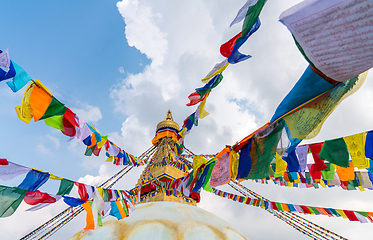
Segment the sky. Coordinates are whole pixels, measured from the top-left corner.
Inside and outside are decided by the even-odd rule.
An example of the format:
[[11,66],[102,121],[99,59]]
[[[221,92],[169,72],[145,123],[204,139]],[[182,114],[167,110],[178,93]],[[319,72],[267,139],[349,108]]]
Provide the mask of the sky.
[[[96,127],[98,131],[131,154],[138,156],[150,147],[157,123],[163,120],[168,110],[171,110],[175,121],[182,125],[183,120],[195,111],[195,107],[186,107],[188,95],[204,85],[200,80],[211,70],[214,65],[224,59],[219,52],[220,45],[228,40],[240,31],[241,23],[228,28],[237,12],[246,1],[201,0],[195,1],[140,0],[104,1],[94,0],[89,2],[43,1],[12,1],[2,4],[3,19],[0,49],[9,49],[11,59],[26,70],[32,78],[40,80],[56,97],[85,121]],[[219,152],[226,145],[232,145],[269,121],[279,103],[290,90],[307,67],[307,63],[296,47],[288,30],[277,19],[284,10],[302,1],[298,0],[277,1],[268,1],[261,14],[262,27],[241,47],[241,52],[252,55],[250,59],[238,64],[228,66],[224,73],[224,79],[208,98],[206,108],[210,115],[200,121],[185,140],[186,147],[196,154],[210,154]],[[121,169],[105,161],[105,155],[84,157],[85,146],[76,140],[67,142],[68,138],[59,131],[45,125],[42,121],[26,124],[17,118],[14,107],[20,105],[25,88],[16,93],[12,92],[5,83],[0,82],[0,134],[0,157],[22,165],[50,172],[61,177],[94,185],[102,182]],[[309,239],[307,237],[261,209],[217,197],[207,192],[202,192],[202,200],[198,206],[227,221],[250,239]],[[307,205],[366,211],[373,211],[371,191],[345,191],[340,188],[314,189],[289,188],[244,181],[244,185],[273,201]],[[373,75],[369,74],[366,82],[357,92],[342,102],[325,123],[319,135],[305,143],[319,142],[371,130],[373,87]],[[25,212],[29,206],[23,203],[11,217],[0,219],[0,239],[17,239],[25,235],[67,207],[62,201],[39,211]],[[302,216],[349,239],[370,239],[373,232],[373,226],[325,216]],[[51,239],[67,239],[85,227],[85,214],[81,214],[55,234]],[[135,184],[143,168],[133,170],[114,187],[118,189],[131,189]],[[58,182],[49,180],[40,190],[52,193],[58,192]],[[10,181],[0,181],[0,185],[17,186],[24,178],[20,176]],[[235,190],[223,187],[227,192]]]

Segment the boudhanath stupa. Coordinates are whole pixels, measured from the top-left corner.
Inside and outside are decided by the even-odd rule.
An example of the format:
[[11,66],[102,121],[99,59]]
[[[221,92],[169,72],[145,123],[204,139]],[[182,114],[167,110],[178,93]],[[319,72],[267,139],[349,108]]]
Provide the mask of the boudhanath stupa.
[[88,232],[83,230],[74,235],[71,240],[85,239],[141,240],[147,239],[158,240],[195,240],[202,239],[206,240],[210,239],[223,240],[243,240],[247,238],[227,222],[217,217],[209,212],[197,207],[199,197],[187,197],[182,194],[176,195],[170,195],[152,185],[153,179],[165,183],[170,182],[187,174],[187,170],[183,170],[164,160],[176,154],[176,145],[177,137],[176,132],[180,129],[178,124],[174,121],[170,110],[165,117],[157,126],[156,134],[152,141],[156,149],[154,156],[142,173],[136,186],[137,187],[141,186],[141,193],[139,202],[136,205],[136,210],[131,212],[130,216],[121,220],[111,220],[104,222],[102,227],[97,228],[94,232]]

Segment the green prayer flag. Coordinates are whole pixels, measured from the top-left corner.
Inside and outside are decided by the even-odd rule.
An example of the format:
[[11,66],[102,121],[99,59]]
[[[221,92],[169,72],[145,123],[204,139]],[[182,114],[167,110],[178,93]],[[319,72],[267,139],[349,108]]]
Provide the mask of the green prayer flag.
[[354,181],[348,181],[347,191],[348,190],[356,190],[355,186]]
[[62,120],[63,116],[64,115],[60,115],[58,116],[54,116],[44,119],[45,124],[51,127],[55,128],[59,130],[64,131],[64,128]]
[[250,155],[251,159],[252,167],[248,175],[245,179],[261,179],[270,176],[270,172],[269,171],[271,162],[275,155],[277,149],[277,145],[281,137],[283,129],[285,125],[285,120],[278,120],[280,121],[270,124],[269,126],[257,133],[255,137],[253,137],[252,144],[250,150]]
[[329,208],[328,209],[331,213],[337,217],[340,217],[341,216],[335,209]]
[[307,184],[311,184],[312,182],[311,176],[309,172],[305,172],[305,173]]
[[322,178],[325,180],[334,180],[335,173],[335,169],[333,164],[329,163],[325,163],[325,164],[327,167],[326,169],[322,170],[321,171]]
[[349,154],[347,146],[343,138],[337,138],[339,139],[327,140],[325,141],[321,150],[319,154],[320,157],[336,165],[347,168],[349,165]]
[[211,87],[203,88],[202,88],[198,90],[196,88],[196,91],[200,96],[201,99],[210,91],[214,88],[218,86],[222,80],[224,75],[220,74],[213,85]]
[[96,145],[92,146],[94,147],[89,148],[87,147],[85,152],[84,155],[87,156],[91,156],[93,152],[96,147]]
[[59,190],[58,191],[57,195],[69,195],[74,185],[74,182],[70,180],[63,178],[60,182]]
[[104,195],[103,201],[104,200],[106,202],[110,200],[110,196],[107,190],[108,189],[103,189]]
[[101,215],[102,214],[98,213],[97,224],[98,226],[102,227],[102,220]]
[[121,199],[120,201],[121,201],[123,208],[127,216],[129,215],[128,211],[127,206],[124,201],[124,200]]
[[354,212],[358,213],[363,216],[366,217],[370,214],[367,212],[356,211]]
[[20,189],[16,187],[11,187],[1,186],[0,184],[0,217],[7,217],[12,215],[16,210],[24,198],[27,192],[26,190]]
[[185,186],[188,187],[189,187],[193,181],[193,174],[194,170],[192,170],[190,174],[188,175],[190,175],[188,181],[187,185]]
[[311,211],[316,215],[319,215],[320,213],[315,207],[310,206],[308,207],[310,210]]
[[263,7],[266,2],[266,0],[258,0],[256,4],[253,6],[249,7],[244,20],[242,28],[242,32],[241,36],[237,39],[235,43],[239,42],[239,41],[245,37],[247,33],[251,28],[256,21],[259,16],[261,11]]
[[275,202],[275,204],[279,211],[283,211],[283,209],[281,203]]
[[318,183],[314,182],[315,183],[312,183],[315,189],[318,189],[319,188]]
[[215,159],[211,159],[207,164],[207,165],[209,168],[208,173],[207,173],[205,182],[203,186],[203,188],[204,190],[209,192],[213,192],[213,190],[210,186],[210,184],[211,174],[215,164],[216,164],[216,159],[214,158]]
[[62,103],[54,97],[52,95],[52,100],[45,113],[44,114],[40,119],[46,119],[50,117],[60,115],[64,115],[64,114],[67,110],[63,103]]

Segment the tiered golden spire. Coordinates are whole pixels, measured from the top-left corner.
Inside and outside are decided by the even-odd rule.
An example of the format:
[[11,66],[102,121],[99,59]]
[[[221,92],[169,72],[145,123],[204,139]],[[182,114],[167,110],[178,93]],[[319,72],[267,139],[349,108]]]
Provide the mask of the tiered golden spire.
[[[175,167],[168,164],[162,164],[165,162],[172,158],[172,159],[176,160],[177,156],[177,153],[175,153],[176,145],[176,137],[171,137],[167,135],[162,135],[158,134],[159,138],[156,139],[157,143],[155,145],[157,149],[154,154],[151,158],[151,160],[144,170],[139,179],[135,187],[142,187],[147,185],[151,180],[149,176],[154,179],[157,179],[161,181],[168,181],[172,179],[177,179],[182,177],[187,173]],[[177,197],[172,195],[168,196],[164,191],[157,190],[149,193],[141,202],[162,201],[182,202],[196,206],[196,200],[182,196]],[[176,131],[180,130],[179,129],[179,125],[174,121],[170,110],[169,109],[164,120],[157,124],[156,133],[161,129],[166,128],[170,128]],[[152,193],[156,193],[156,195],[152,196]]]

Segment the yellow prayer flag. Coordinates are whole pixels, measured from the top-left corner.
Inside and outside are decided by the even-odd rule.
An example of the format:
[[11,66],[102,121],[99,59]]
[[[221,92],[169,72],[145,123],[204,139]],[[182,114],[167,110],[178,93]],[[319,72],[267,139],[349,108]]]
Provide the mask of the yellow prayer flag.
[[237,174],[238,176],[239,159],[239,154],[233,150],[231,150],[230,153],[230,164],[231,176],[232,180],[236,180]]
[[205,78],[204,77],[201,81],[206,84],[208,83],[210,79],[217,75],[221,73],[226,69],[229,64],[228,60],[224,65],[211,74],[208,74]]
[[324,188],[328,188],[327,187],[324,182],[323,180],[320,180],[319,184]]
[[111,156],[107,158],[106,161],[107,162],[112,162],[113,160],[113,156]]
[[49,179],[56,180],[61,180],[64,178],[56,176],[51,173],[48,174],[50,174]]
[[347,219],[348,218],[344,212],[343,210],[334,209],[345,219]]
[[200,106],[200,111],[199,118],[202,119],[210,114],[205,110],[205,107],[206,101],[209,95],[209,92],[207,95],[201,103]]
[[31,107],[30,104],[30,99],[32,91],[35,86],[35,85],[33,82],[29,84],[29,85],[23,94],[22,102],[20,106],[15,107],[16,112],[18,117],[23,121],[28,124],[31,120],[33,116],[33,112]]
[[103,188],[101,188],[97,187],[97,190],[100,196],[104,199],[104,195],[105,196]]
[[193,178],[195,178],[197,173],[197,171],[200,167],[201,165],[206,164],[208,160],[202,156],[200,155],[193,157]]
[[279,173],[285,172],[287,167],[287,162],[283,160],[281,156],[276,152],[276,156],[275,154],[276,160],[276,167],[275,172],[276,174]]
[[352,160],[353,165],[358,168],[361,169],[369,168],[369,161],[370,160],[365,157],[365,149],[366,133],[364,132],[362,133],[361,133],[349,136],[343,138],[346,144]]
[[97,146],[98,148],[102,148],[105,144],[107,140],[108,135],[104,135],[106,136],[101,136],[101,141],[99,142],[97,142]]

